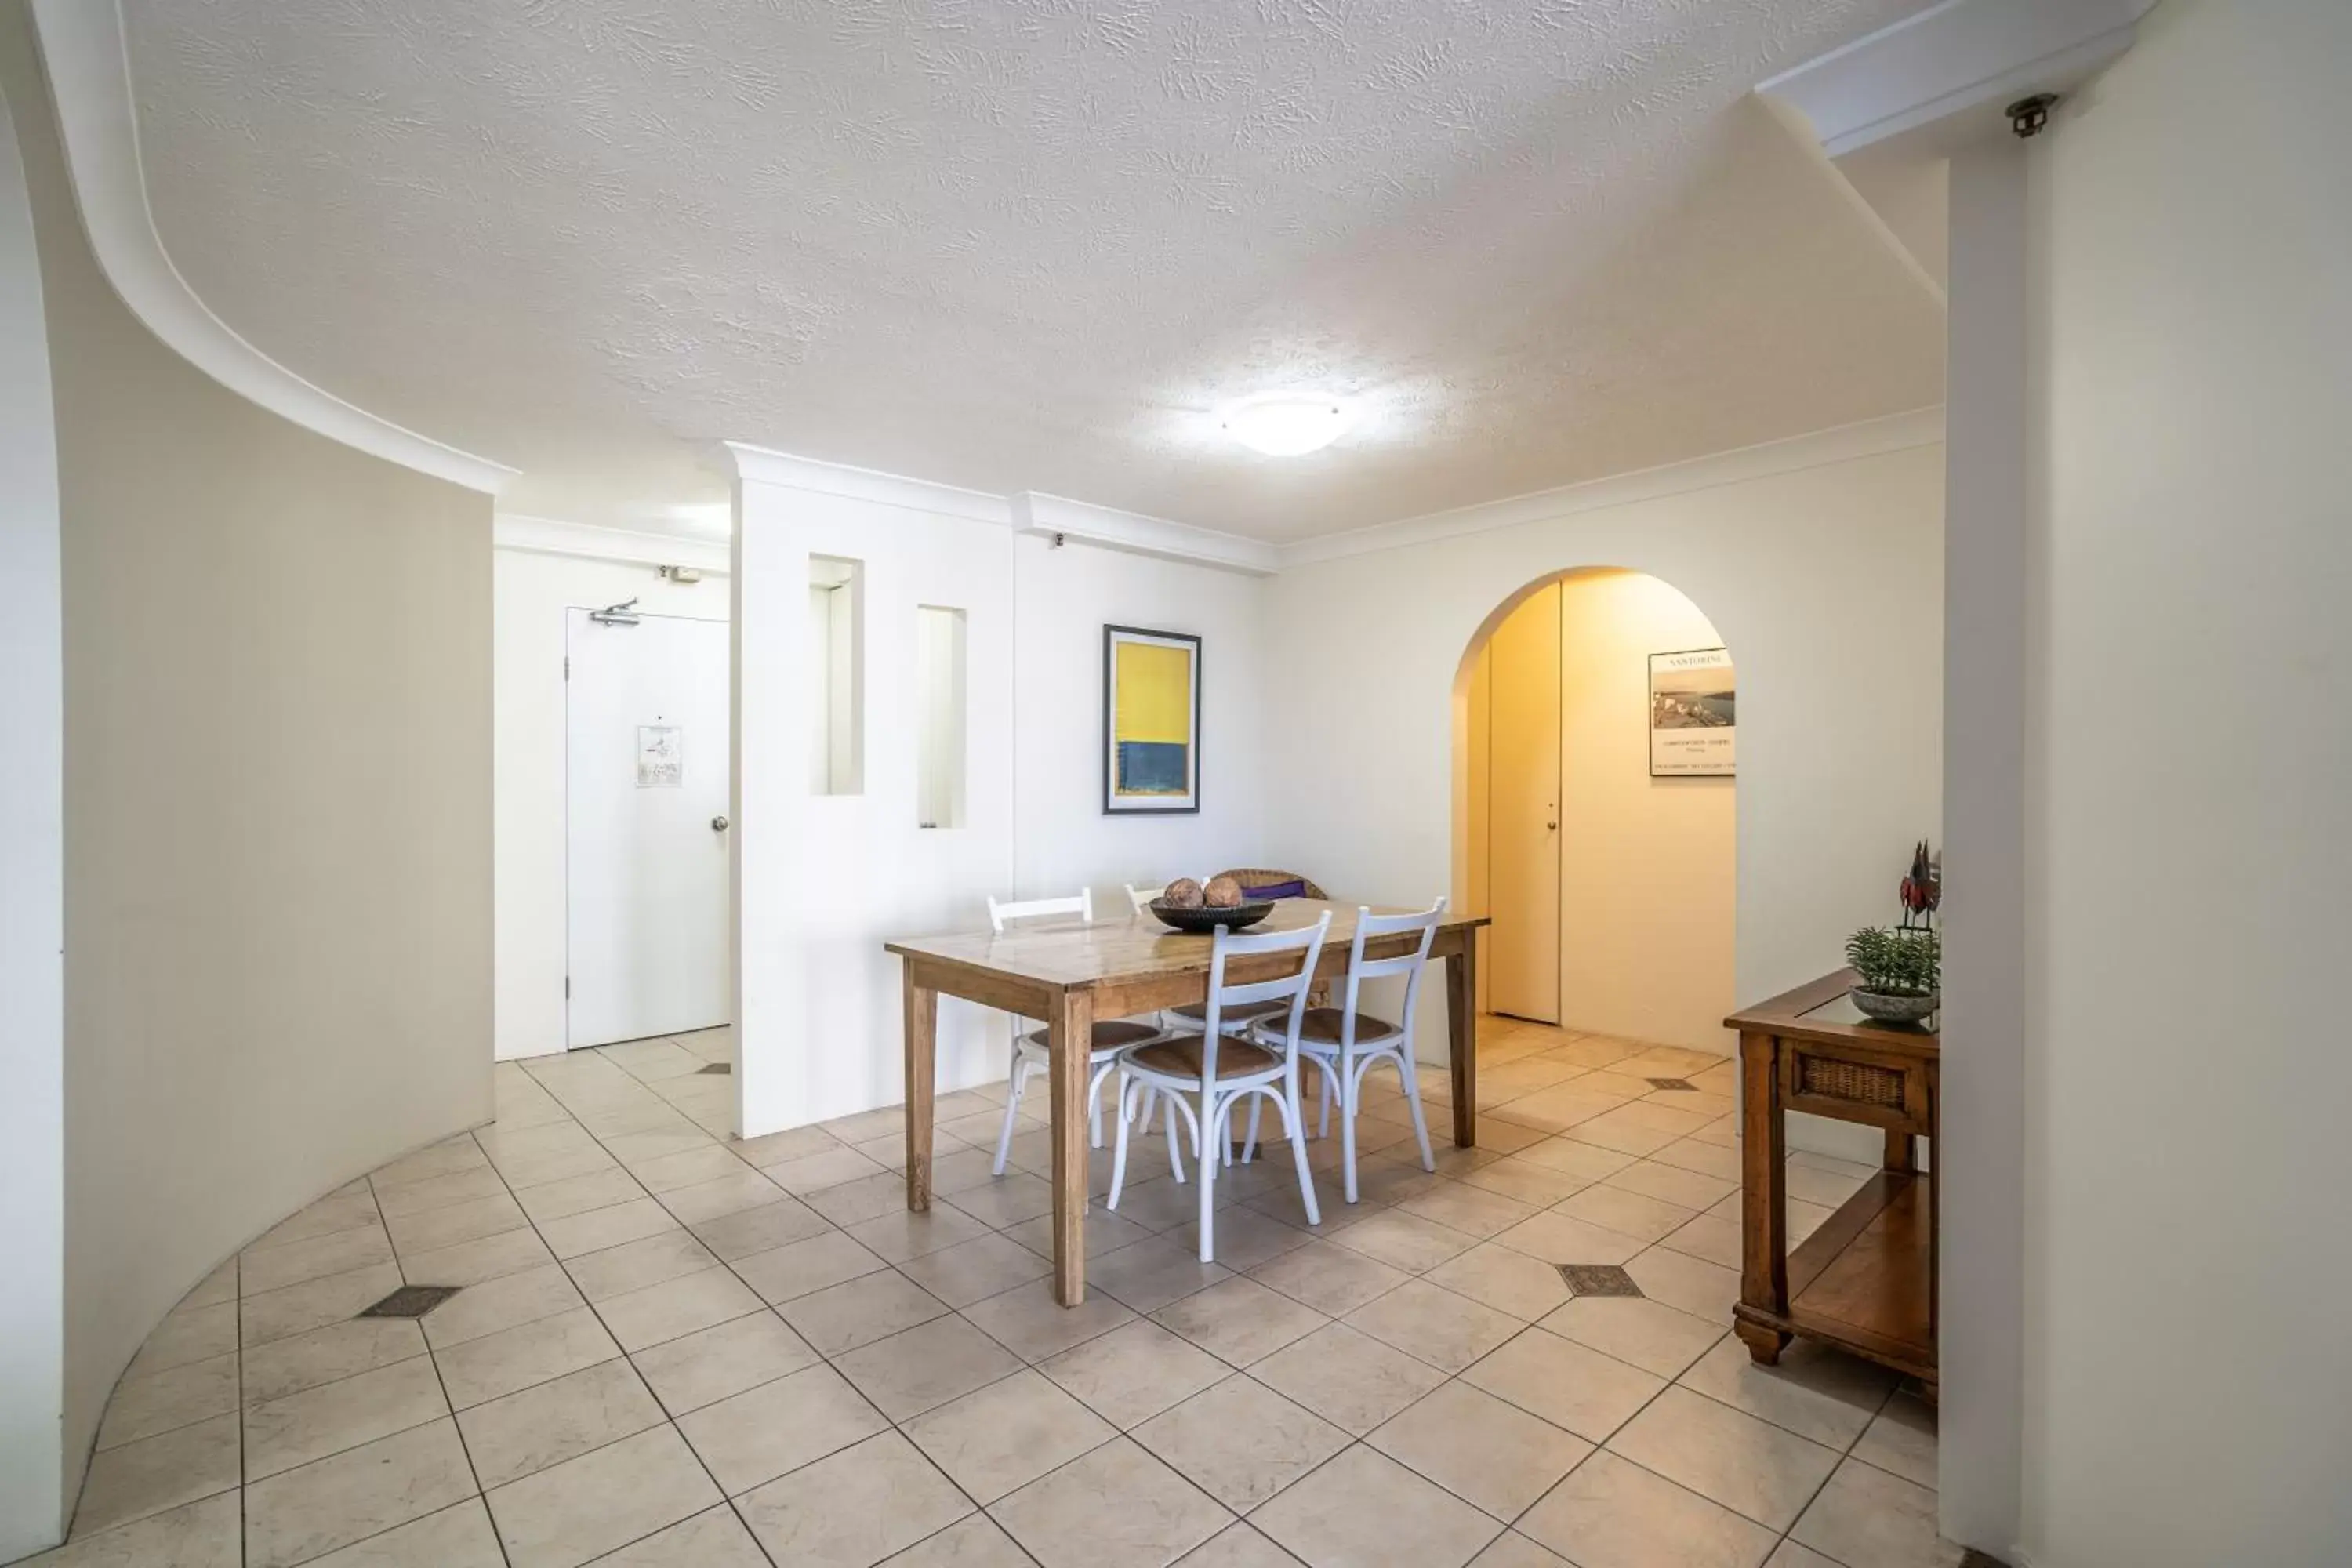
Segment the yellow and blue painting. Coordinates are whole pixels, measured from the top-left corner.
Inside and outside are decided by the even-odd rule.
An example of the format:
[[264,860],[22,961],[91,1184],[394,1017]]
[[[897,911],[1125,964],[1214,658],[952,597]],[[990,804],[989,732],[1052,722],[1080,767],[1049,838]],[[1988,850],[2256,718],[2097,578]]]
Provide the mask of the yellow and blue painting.
[[1196,637],[1106,626],[1105,712],[1106,745],[1106,813],[1198,811],[1200,639]]

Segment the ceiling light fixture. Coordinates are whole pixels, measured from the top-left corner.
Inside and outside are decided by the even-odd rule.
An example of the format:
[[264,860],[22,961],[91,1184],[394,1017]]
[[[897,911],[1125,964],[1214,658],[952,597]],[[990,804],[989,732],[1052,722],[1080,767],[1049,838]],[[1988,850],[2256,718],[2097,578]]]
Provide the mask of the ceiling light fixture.
[[1221,416],[1221,426],[1251,449],[1268,456],[1295,456],[1315,451],[1329,444],[1346,430],[1349,421],[1347,405],[1338,398],[1312,393],[1276,392],[1255,395],[1231,405]]

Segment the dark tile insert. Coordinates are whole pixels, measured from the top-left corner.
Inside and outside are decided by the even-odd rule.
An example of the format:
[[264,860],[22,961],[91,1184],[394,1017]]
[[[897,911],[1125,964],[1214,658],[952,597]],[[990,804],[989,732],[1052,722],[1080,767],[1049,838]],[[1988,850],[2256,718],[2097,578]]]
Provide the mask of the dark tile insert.
[[1654,1089],[1664,1091],[1676,1091],[1696,1092],[1695,1086],[1686,1080],[1679,1078],[1653,1078],[1645,1079]]
[[404,1285],[356,1315],[361,1318],[421,1319],[459,1291],[460,1287],[431,1285]]
[[698,1075],[731,1075],[731,1064],[725,1062],[712,1062],[697,1069]]
[[1618,1265],[1559,1264],[1559,1272],[1573,1297],[1642,1297],[1643,1292],[1626,1270]]

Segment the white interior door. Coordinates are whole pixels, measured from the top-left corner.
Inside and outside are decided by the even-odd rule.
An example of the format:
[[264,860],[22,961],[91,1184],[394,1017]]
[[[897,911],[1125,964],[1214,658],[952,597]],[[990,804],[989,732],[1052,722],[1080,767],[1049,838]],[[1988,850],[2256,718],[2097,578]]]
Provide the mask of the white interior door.
[[1556,582],[1532,595],[1498,626],[1489,641],[1488,879],[1492,924],[1486,951],[1489,1004],[1494,1012],[1554,1024],[1560,1018],[1560,834],[1561,700],[1560,589]]
[[634,625],[602,624],[575,608],[567,617],[568,1045],[577,1047],[708,1027],[729,1023],[730,722],[729,624],[646,614]]

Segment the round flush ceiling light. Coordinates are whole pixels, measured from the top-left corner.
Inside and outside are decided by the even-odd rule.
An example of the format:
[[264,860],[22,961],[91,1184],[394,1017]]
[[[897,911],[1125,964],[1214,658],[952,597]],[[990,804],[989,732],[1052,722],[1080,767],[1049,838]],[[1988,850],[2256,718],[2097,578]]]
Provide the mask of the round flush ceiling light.
[[1245,446],[1268,456],[1298,456],[1324,447],[1344,432],[1349,423],[1347,405],[1337,398],[1310,393],[1265,393],[1240,400],[1223,411],[1221,426]]

